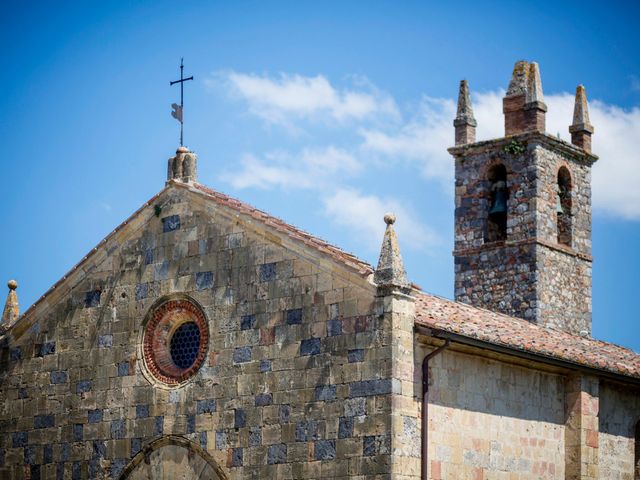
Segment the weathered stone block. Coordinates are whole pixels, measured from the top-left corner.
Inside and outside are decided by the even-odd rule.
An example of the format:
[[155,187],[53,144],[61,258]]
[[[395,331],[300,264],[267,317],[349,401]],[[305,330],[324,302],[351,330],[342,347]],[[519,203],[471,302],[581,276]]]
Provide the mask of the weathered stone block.
[[334,400],[336,397],[336,385],[323,385],[315,387],[314,399],[317,401],[325,401]]
[[267,455],[267,462],[269,465],[287,463],[287,444],[276,444],[268,446]]
[[318,423],[315,421],[301,421],[296,423],[295,434],[295,440],[300,442],[305,441],[316,440],[318,437]]
[[87,417],[88,423],[97,423],[102,421],[103,419],[103,410],[101,409],[92,409],[87,412]]
[[392,389],[392,383],[391,379],[379,379],[375,380],[369,380],[354,382],[349,385],[349,398],[377,395],[382,395],[391,393]]
[[25,431],[21,431],[17,432],[13,432],[12,435],[12,444],[13,448],[23,447],[27,445],[28,441],[28,433]]
[[105,335],[100,335],[98,338],[98,346],[101,348],[109,348],[113,346],[113,335],[111,334],[103,334]]
[[314,444],[314,458],[317,460],[332,460],[336,458],[336,447],[335,440],[317,440]]
[[136,418],[145,418],[149,417],[149,405],[147,404],[138,404],[140,405],[136,405]]
[[66,371],[53,371],[51,372],[50,373],[50,382],[53,384],[59,384],[66,383],[68,380],[68,372]]
[[233,357],[233,363],[243,363],[251,361],[252,357],[252,348],[248,346],[243,347],[239,347],[234,350]]
[[196,413],[199,414],[212,413],[216,412],[216,399],[206,399],[197,401],[196,409]]
[[319,338],[311,338],[309,339],[305,339],[301,341],[300,348],[300,355],[303,356],[317,355],[320,354],[321,348],[321,343]]
[[272,281],[276,279],[277,270],[276,267],[277,263],[269,263],[260,265],[260,282],[267,282]]
[[340,417],[339,422],[338,434],[338,438],[341,439],[348,438],[353,436],[353,426],[354,424],[353,417]]
[[73,427],[73,441],[78,442],[83,441],[84,437],[83,432],[83,424],[74,424]]
[[246,422],[247,418],[246,411],[243,409],[235,409],[234,416],[234,427],[237,428],[241,428],[246,426]]
[[83,380],[76,382],[76,390],[75,388],[76,393],[83,393],[91,391],[92,387],[92,381],[90,380]]
[[287,325],[292,325],[301,324],[303,319],[303,310],[300,308],[296,308],[298,309],[287,310],[285,316]]
[[213,272],[209,271],[204,272],[197,272],[195,279],[196,289],[201,290],[210,289],[214,287],[214,277]]
[[364,361],[364,357],[365,351],[364,349],[353,349],[348,351],[348,362],[351,363],[355,363]]
[[174,231],[179,230],[181,226],[180,215],[172,215],[162,218],[163,232],[166,233]]
[[94,291],[90,291],[86,292],[85,297],[85,307],[87,308],[91,308],[99,306],[100,302],[101,294],[101,290],[92,290]]
[[34,419],[34,428],[38,429],[54,427],[55,423],[55,419],[54,415],[37,415]]
[[259,407],[260,406],[267,406],[272,404],[273,402],[273,397],[271,393],[264,393],[262,394],[256,395],[255,400],[255,406]]

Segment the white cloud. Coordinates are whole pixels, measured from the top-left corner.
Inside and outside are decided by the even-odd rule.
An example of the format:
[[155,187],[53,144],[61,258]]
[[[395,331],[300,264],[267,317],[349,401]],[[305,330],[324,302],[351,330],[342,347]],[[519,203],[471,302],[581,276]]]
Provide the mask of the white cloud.
[[236,188],[259,188],[263,189],[278,188],[317,189],[336,176],[345,179],[352,176],[361,170],[362,166],[359,160],[347,152],[334,146],[330,146],[322,149],[305,149],[296,155],[285,151],[269,152],[262,158],[247,154],[240,159],[240,170],[226,172],[222,175],[222,179],[230,183]]
[[244,74],[231,71],[218,74],[207,81],[210,86],[220,81],[227,86],[232,93],[246,101],[250,112],[270,122],[288,125],[295,119],[310,119],[331,120],[343,123],[349,120],[362,120],[378,116],[398,116],[398,110],[393,99],[373,86],[362,81],[358,82],[360,90],[337,89],[323,76],[308,77],[297,75],[281,74],[277,77],[262,76],[254,74]]
[[[596,130],[593,139],[593,151],[601,158],[594,166],[592,178],[594,209],[629,219],[640,219],[640,156],[636,141],[640,136],[640,108],[625,110],[596,100],[590,103],[590,119]],[[395,132],[389,133],[382,130],[362,130],[363,146],[366,150],[380,154],[392,159],[414,161],[426,177],[440,180],[443,185],[453,185],[453,161],[446,149],[454,144],[454,133],[452,121],[456,113],[453,99],[440,99],[426,98],[422,103],[419,114]],[[502,98],[505,94],[502,90],[474,95],[473,100],[475,116],[478,122],[477,135],[478,140],[502,137],[504,133],[504,119],[502,111]],[[574,95],[566,93],[545,96],[548,107],[547,120],[547,131],[553,135],[559,134],[566,141],[570,141],[568,130],[573,115]]]
[[[322,75],[312,77],[282,74],[276,77],[228,72],[217,76],[233,93],[246,101],[249,111],[270,122],[298,129],[301,120],[313,120],[323,126],[340,125],[340,139],[352,142],[347,148],[333,147],[304,149],[297,155],[280,151],[261,156],[246,155],[241,159],[239,171],[225,173],[224,178],[238,188],[295,188],[314,189],[338,182],[330,191],[342,187],[339,193],[346,200],[373,202],[372,197],[356,196],[348,183],[364,171],[362,158],[366,158],[367,170],[375,172],[377,158],[388,162],[412,162],[426,178],[436,180],[449,191],[453,186],[453,161],[446,149],[454,144],[455,99],[423,97],[415,113],[402,122],[395,100],[362,78],[352,80],[350,88],[336,88]],[[640,157],[636,143],[640,135],[640,107],[626,110],[595,100],[590,103],[591,120],[596,130],[593,139],[593,151],[601,157],[593,169],[593,204],[595,210],[628,219],[640,219]],[[473,94],[474,111],[478,124],[477,136],[479,140],[502,137],[504,130],[502,107],[503,89]],[[573,93],[547,94],[547,131],[553,135],[559,133],[562,139],[571,140],[567,128],[572,121]],[[309,129],[309,133],[327,135],[327,131]],[[327,209],[333,204],[327,200]]]
[[[596,210],[628,219],[640,219],[640,155],[637,145],[637,140],[640,136],[640,108],[625,110],[594,99],[589,104],[590,119],[595,128],[592,149],[600,158],[594,165],[592,175],[593,208]],[[504,92],[479,94],[476,99],[478,103],[477,115],[479,139],[493,138],[502,136],[504,131],[501,99]],[[544,96],[548,109],[546,120],[548,134],[559,135],[561,139],[570,142],[569,126],[573,120],[574,94],[562,93]]]
[[628,219],[640,220],[640,150],[637,143],[640,138],[640,108],[636,107],[630,110],[624,110],[616,106],[608,105],[595,100],[591,105],[590,118],[595,130],[593,138],[593,150],[600,158],[594,166],[592,175],[593,197],[593,202],[596,209]]
[[345,228],[371,251],[378,251],[385,227],[383,219],[385,213],[392,212],[397,216],[395,227],[401,243],[409,247],[417,249],[423,249],[427,246],[439,243],[439,237],[430,229],[419,221],[413,213],[404,205],[394,198],[381,198],[375,195],[368,195],[351,188],[339,188],[332,194],[323,198],[324,213],[334,223]]
[[449,99],[439,99],[426,97],[422,100],[418,115],[395,132],[390,133],[380,130],[364,129],[360,132],[363,138],[363,147],[366,151],[378,153],[394,159],[406,159],[417,162],[426,177],[440,180],[453,178],[453,162],[443,145],[450,146],[452,134],[452,119],[455,114],[455,103]]

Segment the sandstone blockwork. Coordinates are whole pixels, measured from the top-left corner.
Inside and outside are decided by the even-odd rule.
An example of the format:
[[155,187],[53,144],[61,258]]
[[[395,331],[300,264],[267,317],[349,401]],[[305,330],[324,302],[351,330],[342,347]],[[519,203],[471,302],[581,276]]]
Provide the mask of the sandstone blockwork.
[[[158,467],[162,478],[175,478],[172,472],[189,467],[197,477],[214,462],[228,478],[346,478],[361,475],[391,475],[391,397],[398,388],[392,377],[391,322],[385,316],[368,273],[344,265],[269,228],[210,201],[185,186],[169,187],[83,264],[82,271],[76,270],[12,331],[12,342],[3,349],[0,424],[0,478],[117,479],[143,450],[146,456],[125,478],[143,478]],[[182,324],[198,325],[201,347],[191,368],[178,368],[171,354],[171,341]],[[144,448],[167,436],[179,436],[198,446],[212,458],[204,461],[191,449],[173,445],[151,451]],[[412,345],[412,316],[408,320],[406,349]]]

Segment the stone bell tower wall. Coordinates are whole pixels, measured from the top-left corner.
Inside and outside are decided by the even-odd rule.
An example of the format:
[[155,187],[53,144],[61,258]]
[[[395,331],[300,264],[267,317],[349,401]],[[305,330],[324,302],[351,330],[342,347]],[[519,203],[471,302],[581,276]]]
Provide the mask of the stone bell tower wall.
[[[591,333],[591,204],[590,169],[594,157],[556,138],[537,132],[526,132],[504,138],[455,147],[449,150],[455,156],[455,294],[456,300],[521,318],[543,325],[578,333]],[[490,170],[500,164],[506,169],[507,201],[506,239],[495,240],[488,235],[491,200]],[[563,245],[558,236],[558,171],[565,168],[570,179],[566,202],[569,242]]]

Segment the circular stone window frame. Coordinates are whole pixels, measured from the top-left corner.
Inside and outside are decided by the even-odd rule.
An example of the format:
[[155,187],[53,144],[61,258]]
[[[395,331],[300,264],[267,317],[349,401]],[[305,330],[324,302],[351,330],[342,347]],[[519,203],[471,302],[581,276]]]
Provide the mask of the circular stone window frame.
[[[156,302],[148,311],[140,334],[139,353],[143,361],[143,371],[148,380],[157,385],[170,389],[182,387],[200,370],[207,356],[210,336],[208,321],[201,306],[193,299],[183,295],[165,297]],[[183,369],[177,367],[173,361],[170,348],[172,335],[182,324],[194,322],[200,331],[200,346],[195,360],[189,368]]]

